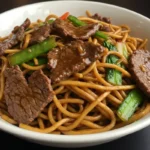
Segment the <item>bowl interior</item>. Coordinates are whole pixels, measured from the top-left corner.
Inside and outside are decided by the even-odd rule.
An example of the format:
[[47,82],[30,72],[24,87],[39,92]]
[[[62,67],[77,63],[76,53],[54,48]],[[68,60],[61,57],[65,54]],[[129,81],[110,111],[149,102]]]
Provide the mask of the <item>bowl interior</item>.
[[[21,24],[26,18],[30,18],[32,22],[33,21],[37,21],[35,20],[40,19],[44,20],[47,15],[51,13],[53,13],[59,16],[68,11],[72,14],[76,16],[78,16],[85,15],[85,11],[88,10],[92,13],[98,13],[102,15],[102,16],[111,17],[112,19],[112,23],[118,25],[123,24],[128,25],[131,29],[131,33],[132,35],[137,37],[150,39],[150,20],[147,18],[141,15],[131,11],[116,6],[104,4],[102,3],[93,2],[79,1],[57,1],[53,2],[46,2],[34,4],[27,6],[22,7],[5,12],[0,15],[0,36],[4,36],[10,33],[14,26],[17,25]],[[143,118],[132,124],[122,128],[111,131],[110,131],[103,133],[95,134],[92,139],[91,135],[83,135],[81,139],[77,136],[72,136],[72,142],[80,142],[89,141],[91,142],[95,140],[103,140],[107,139],[107,140],[114,137],[120,137],[136,131],[141,129],[149,125],[150,123],[150,115],[148,115]],[[16,134],[27,137],[30,135],[30,138],[35,138],[41,140],[48,140],[49,136],[53,137],[53,142],[57,141],[58,140],[58,136],[56,135],[43,135],[41,139],[40,134],[41,133],[35,133],[33,132],[20,129],[9,124],[4,121],[0,120],[0,128],[8,132]],[[65,142],[70,141],[70,136],[59,136],[59,141],[60,140]],[[150,45],[148,45],[148,48],[150,48]]]

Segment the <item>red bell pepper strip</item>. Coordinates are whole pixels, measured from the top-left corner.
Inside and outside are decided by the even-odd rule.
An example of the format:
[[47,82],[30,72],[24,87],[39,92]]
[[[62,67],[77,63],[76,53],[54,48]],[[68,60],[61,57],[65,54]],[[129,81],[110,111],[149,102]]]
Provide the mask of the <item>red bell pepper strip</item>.
[[63,20],[67,19],[68,15],[69,17],[69,12],[67,12],[63,14],[63,15],[59,18]]

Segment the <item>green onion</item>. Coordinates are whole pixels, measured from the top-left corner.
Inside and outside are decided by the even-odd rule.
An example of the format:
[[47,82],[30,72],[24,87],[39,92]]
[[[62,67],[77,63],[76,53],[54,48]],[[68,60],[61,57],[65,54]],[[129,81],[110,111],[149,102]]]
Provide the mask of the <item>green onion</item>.
[[97,31],[94,36],[98,38],[102,38],[106,40],[108,40],[109,39],[108,35],[107,35],[101,31]]
[[135,89],[131,91],[119,107],[118,111],[117,109],[117,114],[119,118],[123,121],[128,121],[130,118],[134,113],[137,109],[139,105],[143,102],[143,98],[142,94],[139,90]]
[[72,22],[75,26],[83,26],[87,25],[85,22],[81,21],[77,18],[75,16],[69,15],[68,18],[68,20]]
[[56,46],[56,43],[55,38],[52,37],[48,38],[49,39],[43,41],[43,42],[33,45],[21,51],[9,56],[8,59],[9,62],[11,66],[15,65],[19,65],[23,63],[27,62],[49,51]]

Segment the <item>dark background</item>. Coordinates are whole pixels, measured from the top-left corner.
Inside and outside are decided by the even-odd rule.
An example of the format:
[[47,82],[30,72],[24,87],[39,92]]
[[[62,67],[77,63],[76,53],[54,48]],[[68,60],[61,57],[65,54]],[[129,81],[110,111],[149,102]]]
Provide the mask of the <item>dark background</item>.
[[[150,150],[150,127],[148,127],[140,131],[127,136],[115,141],[105,144],[92,147],[90,147],[90,149],[92,148],[96,148],[100,150],[105,150],[109,149],[118,150]],[[47,150],[49,149],[54,150],[58,149],[60,148],[55,148],[43,146],[37,144],[33,144],[15,137],[4,132],[0,131],[0,144],[1,148],[0,149],[4,148],[5,150],[10,148],[13,149],[17,148],[26,149],[33,149],[40,150],[38,149]],[[150,18],[150,13],[149,0],[101,0],[100,2],[110,3],[108,4],[113,4],[127,8],[142,14]],[[0,13],[1,13],[7,10],[20,6],[37,2],[40,2],[40,0],[2,0],[0,4]],[[85,150],[89,148],[80,148],[82,149],[80,150]],[[99,0],[94,0],[97,1]]]

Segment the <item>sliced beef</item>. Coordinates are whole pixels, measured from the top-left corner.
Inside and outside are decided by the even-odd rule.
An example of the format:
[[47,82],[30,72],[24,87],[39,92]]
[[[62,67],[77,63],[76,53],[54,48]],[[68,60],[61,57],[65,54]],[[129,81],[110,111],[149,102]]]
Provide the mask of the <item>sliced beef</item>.
[[15,29],[11,32],[13,33],[11,37],[7,39],[2,42],[0,42],[0,56],[3,55],[5,50],[8,49],[9,49],[18,44],[18,42],[22,41],[24,37],[25,30],[29,27],[30,23],[30,20],[28,19],[26,19],[22,25],[18,27],[18,26],[14,28]]
[[148,96],[150,96],[150,52],[146,50],[137,50],[131,55],[129,63],[129,67],[131,71],[132,76],[133,74],[133,80],[134,78],[139,88]]
[[[91,18],[105,22],[110,24],[111,22],[110,18],[105,17],[101,17],[100,15],[96,13],[97,14],[94,14]],[[105,25],[100,25],[99,30],[101,31],[110,32],[111,30],[109,26]]]
[[8,111],[13,118],[19,123],[23,123],[28,124],[34,120],[45,107],[48,103],[52,101],[53,95],[53,93],[50,80],[41,70],[37,71],[36,71],[29,77],[28,82],[28,84],[26,80],[24,77],[22,72],[18,66],[10,68],[8,68],[5,72],[6,81],[5,85],[4,96],[8,107]]
[[66,37],[70,37],[74,39],[79,39],[83,40],[87,39],[95,33],[99,28],[99,24],[97,23],[90,24],[85,26],[77,27],[76,27],[70,22],[66,20],[56,19],[53,24],[53,28],[58,34],[63,36]]
[[100,31],[111,32],[111,28],[109,26],[101,25],[99,29]]
[[29,44],[31,45],[37,43],[39,43],[43,41],[47,38],[49,37],[51,30],[51,25],[50,24],[46,24],[38,28],[33,32],[31,34],[31,38]]
[[91,18],[102,21],[107,23],[111,23],[111,19],[107,17],[103,17],[97,13],[95,13]]
[[84,42],[79,40],[77,41],[73,41],[61,48],[56,48],[49,52],[48,55],[48,67],[51,69],[50,78],[53,81],[51,82],[55,82],[55,83],[66,79],[73,74],[81,71],[84,69],[93,62],[100,58],[103,51],[104,50],[102,46],[93,44],[94,43],[88,42]]
[[11,32],[13,33],[17,33],[17,31],[21,28],[27,29],[29,27],[30,23],[31,23],[29,19],[27,18],[23,23],[21,26],[18,26],[14,27],[13,31]]

